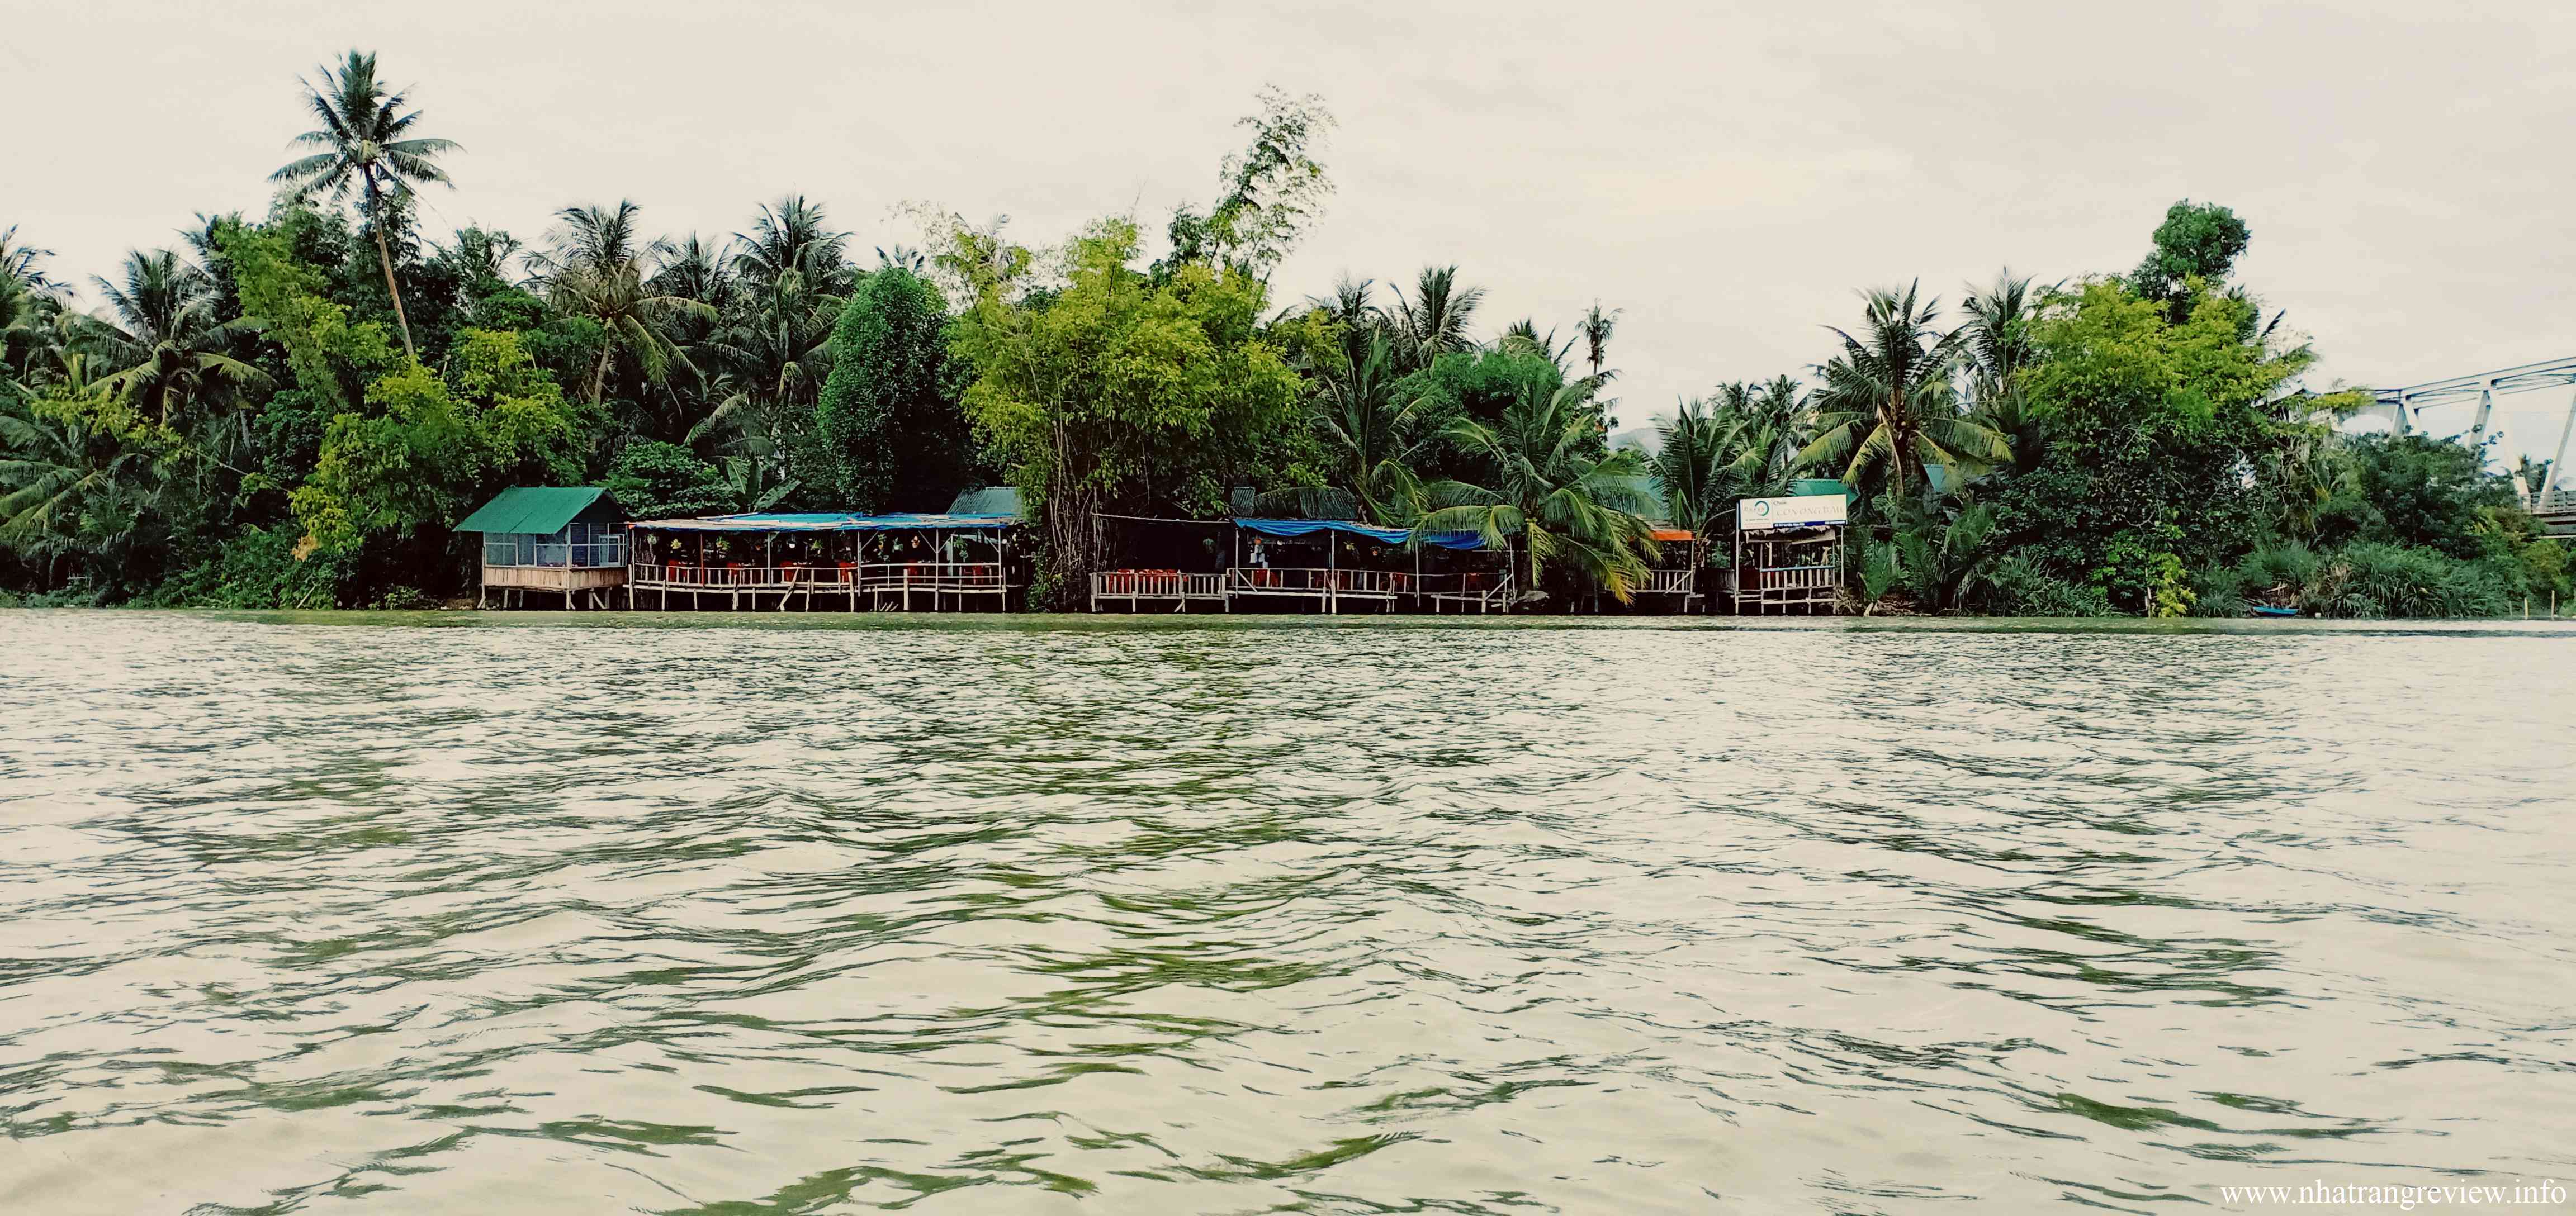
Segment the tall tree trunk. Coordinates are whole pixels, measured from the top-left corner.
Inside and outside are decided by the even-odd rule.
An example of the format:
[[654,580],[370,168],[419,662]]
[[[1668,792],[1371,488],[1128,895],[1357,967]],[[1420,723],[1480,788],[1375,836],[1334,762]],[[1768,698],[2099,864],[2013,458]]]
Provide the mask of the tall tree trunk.
[[413,362],[417,362],[417,355],[408,326],[407,318],[399,293],[391,261],[389,247],[384,235],[381,223],[374,223],[374,237],[380,256],[380,262],[407,355]]
[[590,392],[590,399],[593,404],[600,403],[604,390],[604,379],[608,369],[613,347],[603,335],[603,349],[596,363],[591,381]]

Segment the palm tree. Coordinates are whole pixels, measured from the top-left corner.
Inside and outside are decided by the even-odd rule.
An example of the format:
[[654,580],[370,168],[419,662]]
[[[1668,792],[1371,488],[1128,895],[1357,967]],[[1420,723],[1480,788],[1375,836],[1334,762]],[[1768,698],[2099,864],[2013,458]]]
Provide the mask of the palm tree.
[[1621,310],[1614,309],[1604,314],[1597,300],[1578,324],[1578,332],[1585,345],[1587,358],[1593,378],[1603,379],[1607,347]]
[[1984,291],[1971,290],[1963,306],[1969,317],[1963,326],[1962,353],[1970,373],[1968,380],[1972,408],[1981,409],[2009,394],[2019,393],[2019,374],[2036,359],[2029,327],[2035,307],[2031,277],[2012,277],[2007,269]]
[[1570,339],[1561,345],[1556,343],[1553,329],[1543,336],[1537,332],[1533,318],[1523,318],[1507,327],[1496,340],[1495,348],[1500,351],[1533,355],[1547,360],[1563,374],[1566,370],[1566,360],[1573,350],[1576,339]]
[[2047,451],[2051,432],[2045,415],[2030,405],[2023,391],[2023,372],[2038,359],[2031,329],[2041,294],[2054,290],[2054,286],[2034,292],[2031,278],[2010,276],[2008,269],[1987,290],[1971,292],[1963,305],[1970,318],[1963,327],[1971,417],[2004,437],[2011,450],[2015,468],[2026,472],[2038,467]]
[[719,249],[694,232],[685,237],[662,245],[660,262],[648,286],[658,294],[670,295],[718,307],[733,299],[736,284],[730,264]]
[[1395,290],[1396,302],[1392,318],[1397,338],[1395,346],[1399,369],[1406,373],[1426,366],[1440,354],[1470,350],[1476,345],[1469,335],[1468,322],[1484,297],[1483,288],[1458,286],[1456,265],[1424,268],[1419,274],[1413,299],[1407,300],[1400,288]]
[[420,116],[419,111],[402,112],[407,102],[403,92],[388,92],[376,77],[376,56],[351,50],[337,68],[322,66],[320,84],[305,80],[308,106],[322,126],[298,136],[293,143],[326,149],[281,166],[270,178],[299,200],[325,194],[337,203],[355,194],[378,250],[385,281],[408,356],[418,359],[397,284],[386,230],[414,192],[414,182],[452,184],[433,158],[460,148],[454,141],[409,135]]
[[648,382],[661,383],[672,363],[687,361],[663,327],[677,315],[715,316],[714,307],[681,295],[654,291],[648,283],[644,254],[666,259],[671,251],[666,242],[640,240],[636,221],[640,210],[632,201],[622,201],[613,208],[573,207],[562,210],[548,250],[528,257],[551,303],[568,313],[588,317],[603,326],[604,338],[589,381],[589,400],[603,401],[606,378],[614,355],[622,348],[635,356]]
[[1496,473],[1487,486],[1445,480],[1428,488],[1427,497],[1435,505],[1418,526],[1427,531],[1477,531],[1490,546],[1516,535],[1522,539],[1516,557],[1524,588],[1534,588],[1549,567],[1564,566],[1577,584],[1605,590],[1621,603],[1628,602],[1656,552],[1649,523],[1639,514],[1648,504],[1634,485],[1645,470],[1634,450],[1622,449],[1600,456],[1597,416],[1590,406],[1598,383],[1582,378],[1552,390],[1535,383],[1506,407],[1496,425],[1463,418],[1447,427],[1448,437]]
[[0,231],[0,282],[15,282],[38,294],[58,295],[61,289],[43,272],[42,261],[54,255],[52,250],[30,246],[18,241],[16,224]]
[[1660,489],[1672,522],[1704,539],[1714,530],[1730,499],[1733,480],[1725,441],[1727,419],[1711,413],[1703,399],[1681,402],[1674,418],[1659,425],[1661,445],[1648,466]]
[[[72,416],[42,417],[18,404],[0,403],[0,545],[47,558],[111,553],[128,540],[148,512],[154,466],[150,453],[122,444]],[[100,399],[106,390],[90,379],[83,355],[67,352],[48,392],[63,399]]]
[[1804,461],[1846,462],[1843,479],[1857,485],[1864,474],[1882,470],[1887,484],[1900,498],[1921,468],[1933,464],[1956,469],[2011,457],[2002,435],[1960,413],[1949,375],[1965,338],[1965,331],[1937,332],[1938,301],[1919,301],[1916,286],[1900,295],[1887,289],[1865,292],[1866,322],[1863,337],[1835,328],[1845,350],[1817,368],[1824,382],[1818,394],[1817,435],[1800,454]]
[[[1388,316],[1373,300],[1373,280],[1353,278],[1346,272],[1338,276],[1329,295],[1308,297],[1302,310],[1334,327],[1343,361],[1355,365],[1365,360],[1372,340],[1381,336],[1392,340],[1393,332]],[[1281,313],[1283,319],[1300,311],[1292,307]]]
[[1342,366],[1321,378],[1313,415],[1314,426],[1328,453],[1331,477],[1354,496],[1362,512],[1377,523],[1396,526],[1408,525],[1423,512],[1423,489],[1412,467],[1433,440],[1429,434],[1416,434],[1421,397],[1397,401],[1392,346],[1384,333],[1371,333],[1365,353],[1355,360],[1345,355]]
[[152,412],[165,427],[173,421],[174,405],[191,403],[212,381],[243,385],[264,381],[263,374],[222,349],[241,326],[215,320],[215,285],[209,277],[168,250],[129,252],[119,283],[94,277],[113,319],[84,318],[79,337],[120,370],[100,381],[100,387]]
[[1783,494],[1801,466],[1800,453],[1806,442],[1810,417],[1797,382],[1783,375],[1763,384],[1737,382],[1720,385],[1712,415],[1724,464],[1723,492],[1729,497],[1765,497]]
[[775,289],[793,277],[801,280],[804,291],[843,298],[854,288],[858,273],[844,255],[848,234],[828,231],[824,208],[800,195],[783,198],[775,205],[763,204],[748,233],[736,233],[735,272],[753,287]]
[[58,332],[56,322],[62,311],[63,289],[46,275],[41,264],[52,252],[17,243],[15,226],[0,232],[0,372],[7,374],[0,384],[31,379],[38,352],[51,348]]
[[717,366],[716,383],[724,398],[688,432],[691,445],[719,429],[731,430],[741,451],[781,477],[792,419],[810,418],[816,397],[831,368],[830,340],[845,299],[806,289],[801,273],[789,273],[767,288],[747,286],[740,292],[741,301],[704,345]]

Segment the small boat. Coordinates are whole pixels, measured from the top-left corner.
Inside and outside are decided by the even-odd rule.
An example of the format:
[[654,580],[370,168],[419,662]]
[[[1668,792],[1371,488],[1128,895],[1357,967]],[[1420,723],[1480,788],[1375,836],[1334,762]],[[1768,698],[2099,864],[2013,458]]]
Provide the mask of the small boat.
[[2282,618],[2297,617],[2301,611],[2294,607],[2277,607],[2265,605],[2255,605],[2250,607],[2250,611],[2256,616],[2265,617]]

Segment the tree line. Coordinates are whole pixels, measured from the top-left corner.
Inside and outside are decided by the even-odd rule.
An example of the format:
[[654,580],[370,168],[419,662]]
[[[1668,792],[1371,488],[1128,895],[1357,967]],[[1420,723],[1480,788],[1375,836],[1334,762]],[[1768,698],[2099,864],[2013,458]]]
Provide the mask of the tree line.
[[1174,211],[1154,259],[1137,216],[1104,216],[1054,245],[1019,243],[1004,223],[915,206],[918,243],[858,249],[820,203],[795,195],[763,204],[727,236],[655,234],[633,201],[566,206],[533,242],[473,225],[431,240],[416,204],[464,155],[354,50],[301,83],[311,118],[265,215],[201,215],[174,248],[138,249],[94,284],[101,306],[84,312],[42,248],[0,232],[0,584],[32,602],[299,607],[433,604],[459,593],[473,565],[452,523],[507,484],[605,484],[640,519],[749,510],[941,510],[963,487],[1016,484],[1038,531],[1038,603],[1068,606],[1106,555],[1095,515],[1305,514],[1509,537],[1536,606],[1626,599],[1651,565],[1689,559],[1654,540],[1655,520],[1722,538],[1738,498],[1786,493],[1799,478],[1837,478],[1856,494],[1846,594],[1858,609],[2070,615],[2235,615],[2260,602],[2340,616],[2487,616],[2571,587],[2563,545],[2537,534],[2511,483],[2474,450],[2433,437],[2342,435],[2332,424],[2367,398],[2303,386],[2316,352],[2232,275],[2251,231],[2223,205],[2175,203],[2137,268],[2045,285],[2007,273],[1965,294],[1954,316],[1917,285],[1870,291],[1813,368],[1721,384],[1667,412],[1651,445],[1612,445],[1614,309],[1490,328],[1482,291],[1447,265],[1389,284],[1347,276],[1322,298],[1274,300],[1271,274],[1321,217],[1333,188],[1320,156],[1333,119],[1318,99],[1264,91],[1208,202]]

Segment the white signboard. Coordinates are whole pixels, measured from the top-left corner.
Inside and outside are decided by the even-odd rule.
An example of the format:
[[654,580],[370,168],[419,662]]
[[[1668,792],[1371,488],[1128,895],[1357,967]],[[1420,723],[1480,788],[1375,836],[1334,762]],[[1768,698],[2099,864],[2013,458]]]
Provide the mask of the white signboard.
[[1747,531],[1846,523],[1849,500],[1843,493],[1781,497],[1741,499],[1738,505],[1738,530]]

